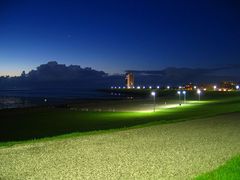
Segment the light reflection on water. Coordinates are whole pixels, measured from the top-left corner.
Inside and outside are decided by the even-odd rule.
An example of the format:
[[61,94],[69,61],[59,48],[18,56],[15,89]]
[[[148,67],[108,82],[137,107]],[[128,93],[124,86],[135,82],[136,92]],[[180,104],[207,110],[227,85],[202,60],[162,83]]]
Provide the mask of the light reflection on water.
[[0,97],[0,109],[11,108],[17,108],[30,107],[35,105],[28,100],[23,98],[15,97]]

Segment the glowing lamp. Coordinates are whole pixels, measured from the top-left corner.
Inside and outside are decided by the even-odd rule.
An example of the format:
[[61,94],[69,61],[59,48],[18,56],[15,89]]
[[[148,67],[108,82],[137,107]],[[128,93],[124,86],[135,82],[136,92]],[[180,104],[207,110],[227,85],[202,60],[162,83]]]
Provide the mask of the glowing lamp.
[[155,113],[156,102],[155,98],[156,94],[156,92],[151,92],[151,94],[153,97],[154,105],[153,110]]

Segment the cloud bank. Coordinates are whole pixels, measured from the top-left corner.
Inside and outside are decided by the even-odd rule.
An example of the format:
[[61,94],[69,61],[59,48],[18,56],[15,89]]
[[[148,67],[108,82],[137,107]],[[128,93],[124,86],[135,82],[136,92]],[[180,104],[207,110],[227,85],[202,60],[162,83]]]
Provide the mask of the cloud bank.
[[[124,74],[116,75],[110,75],[102,71],[98,71],[93,69],[89,67],[83,68],[78,65],[72,65],[68,66],[64,64],[60,64],[55,61],[51,61],[46,64],[43,64],[36,68],[36,70],[31,70],[30,72],[26,73],[23,71],[22,75],[17,77],[0,77],[0,84],[1,88],[71,88],[75,87],[80,88],[104,88],[112,86],[123,86],[125,82]],[[224,80],[231,81],[235,81],[239,82],[240,76],[240,64],[234,65],[228,65],[223,67],[215,68],[181,68],[171,67],[156,71],[145,71],[127,70],[127,72],[132,71],[135,76],[136,85],[179,85],[187,83],[218,83]]]

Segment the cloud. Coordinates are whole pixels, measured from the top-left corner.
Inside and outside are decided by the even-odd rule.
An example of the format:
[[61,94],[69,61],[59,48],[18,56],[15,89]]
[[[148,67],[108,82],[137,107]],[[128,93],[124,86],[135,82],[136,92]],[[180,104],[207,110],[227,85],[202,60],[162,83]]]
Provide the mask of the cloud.
[[147,70],[148,71],[142,70],[126,70],[126,72],[132,72],[136,75],[157,75],[161,76],[169,74],[184,74],[189,75],[196,74],[194,75],[202,74],[200,75],[207,74],[208,74],[220,71],[235,70],[240,70],[240,64],[229,64],[231,65],[226,65],[221,67],[213,68],[183,68],[169,67],[162,70],[153,70],[155,71]]
[[78,65],[73,65],[67,66],[64,64],[59,64],[55,61],[51,61],[46,64],[43,64],[37,67],[36,70],[32,70],[28,73],[23,72],[21,76],[17,77],[4,77],[0,78],[0,83],[1,87],[12,87],[16,88],[20,87],[29,88],[69,88],[73,87],[82,88],[105,87],[110,83],[112,79],[118,82],[121,77],[116,77],[112,76],[111,79],[106,72],[100,71],[95,70],[89,67],[83,68]]
[[233,81],[237,81],[240,77],[240,66],[239,64],[235,64],[233,65],[227,65],[222,67],[212,68],[181,68],[171,67],[156,71],[144,71],[128,70],[125,72],[133,72],[135,75],[136,82],[139,84],[182,84],[191,82],[194,83],[212,83],[219,82],[224,80]]
[[[28,88],[40,88],[70,88],[74,87],[81,88],[102,88],[109,87],[113,85],[118,86],[123,86],[125,82],[124,74],[120,75],[109,75],[103,71],[98,71],[91,68],[90,67],[84,68],[78,65],[73,65],[67,66],[64,64],[59,64],[55,61],[51,61],[46,64],[43,64],[37,67],[36,70],[32,70],[28,73],[22,73],[22,75],[18,77],[4,77],[0,78],[0,87],[12,87],[17,88],[21,87]],[[128,73],[130,71],[134,73],[136,85],[179,85],[192,82],[193,83],[216,83],[220,82],[224,80],[233,81],[239,81],[240,77],[240,67],[239,63],[234,65],[227,65],[222,67],[212,68],[181,68],[171,67],[160,70],[150,71],[127,70]]]
[[55,61],[51,61],[46,64],[41,65],[35,70],[30,71],[29,73],[25,75],[28,79],[38,81],[79,81],[95,79],[100,79],[106,77],[107,75],[106,73],[102,71],[98,71],[94,70],[90,67],[82,68],[78,65],[73,65],[67,66],[64,64],[59,64]]

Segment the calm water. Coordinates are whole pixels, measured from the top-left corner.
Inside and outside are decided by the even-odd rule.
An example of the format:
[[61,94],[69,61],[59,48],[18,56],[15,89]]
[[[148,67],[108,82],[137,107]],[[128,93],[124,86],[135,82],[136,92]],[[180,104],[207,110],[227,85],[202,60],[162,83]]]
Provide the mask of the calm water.
[[122,96],[119,94],[112,94],[96,91],[98,90],[90,89],[9,89],[7,90],[0,90],[0,109],[11,108],[27,107],[43,105],[51,105],[62,104],[70,102],[72,102],[83,99],[112,99],[119,98]]

